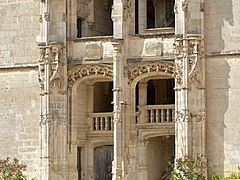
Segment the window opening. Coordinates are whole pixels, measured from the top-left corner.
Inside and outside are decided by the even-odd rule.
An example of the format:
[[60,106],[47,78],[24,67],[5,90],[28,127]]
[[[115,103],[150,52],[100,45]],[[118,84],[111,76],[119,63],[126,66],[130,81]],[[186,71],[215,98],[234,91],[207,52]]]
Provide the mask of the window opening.
[[138,34],[139,32],[139,26],[138,28],[139,24],[139,20],[138,17],[139,11],[139,7],[138,9],[139,5],[138,0],[135,0],[135,34]]
[[156,80],[150,80],[148,81],[147,92],[147,104],[149,105],[153,105],[170,104],[174,104],[174,95],[175,97],[174,88],[174,80],[172,79],[160,79]]
[[104,36],[108,36],[113,34],[113,23],[111,17],[111,15],[113,0],[97,0],[93,1],[77,0],[77,5],[76,12],[77,10],[76,23],[76,33],[77,31],[76,37],[79,38],[83,37]]
[[81,180],[81,147],[77,147],[77,168],[78,176],[78,180]]
[[113,93],[112,91],[113,87],[113,83],[111,82],[96,82],[94,86],[94,113],[105,112],[111,112],[113,111],[113,107],[112,103],[113,99]]
[[77,20],[77,38],[81,38],[82,36],[82,19],[78,17]]
[[[175,25],[174,3],[174,0],[147,0],[147,5],[146,3],[147,9],[146,7],[147,22],[146,26],[148,29],[153,28],[159,28],[170,27],[174,27]],[[139,10],[135,13],[139,13],[140,12]]]
[[155,0],[147,0],[147,28],[155,28],[155,8],[153,4],[153,1]]

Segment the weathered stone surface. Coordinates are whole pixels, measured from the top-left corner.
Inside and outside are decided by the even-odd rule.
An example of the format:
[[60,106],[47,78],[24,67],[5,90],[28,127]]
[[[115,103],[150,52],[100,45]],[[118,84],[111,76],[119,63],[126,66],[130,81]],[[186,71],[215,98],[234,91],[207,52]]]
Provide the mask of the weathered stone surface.
[[240,65],[239,24],[240,5],[239,0],[196,0],[154,1],[154,4],[146,0],[139,1],[101,0],[67,0],[0,0],[0,124],[2,128],[0,132],[0,159],[8,156],[19,158],[28,165],[28,175],[35,176],[42,180],[59,179],[97,179],[95,165],[95,150],[100,147],[114,146],[114,160],[112,164],[108,162],[106,168],[112,168],[113,174],[108,173],[106,179],[151,180],[162,178],[168,170],[166,162],[184,154],[203,154],[208,160],[208,172],[214,171],[220,174],[227,174],[231,171],[236,171],[240,161],[239,103],[240,99]]

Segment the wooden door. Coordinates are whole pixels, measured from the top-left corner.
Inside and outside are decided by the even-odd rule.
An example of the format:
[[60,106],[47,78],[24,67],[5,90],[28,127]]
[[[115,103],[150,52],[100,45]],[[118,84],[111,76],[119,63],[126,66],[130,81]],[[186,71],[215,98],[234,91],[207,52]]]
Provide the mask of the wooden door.
[[104,147],[99,147],[95,149],[94,156],[95,180],[112,180],[112,170],[113,152],[113,146],[102,146]]

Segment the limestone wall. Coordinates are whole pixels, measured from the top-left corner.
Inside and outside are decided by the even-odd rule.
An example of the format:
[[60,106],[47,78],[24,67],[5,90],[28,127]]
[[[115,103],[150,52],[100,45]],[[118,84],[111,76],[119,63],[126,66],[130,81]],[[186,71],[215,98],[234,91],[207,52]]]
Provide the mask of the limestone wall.
[[11,157],[11,158],[16,157],[21,159],[21,161],[27,163],[28,171],[31,175],[36,176],[38,172],[39,164],[39,123],[40,119],[39,114],[39,86],[37,80],[38,76],[37,73],[37,69],[10,69],[4,70],[0,69],[0,124],[1,128],[0,133],[0,158]]
[[10,1],[4,0],[0,0],[0,25],[1,23],[0,30],[0,65],[4,65],[9,66],[14,64],[29,63],[36,63],[37,59],[38,51],[36,41],[36,37],[39,33],[39,2],[35,2],[31,0],[19,1],[21,0]]
[[207,58],[206,65],[206,80],[207,122],[207,155],[209,166],[209,170],[214,171],[220,173],[227,173],[231,171],[236,171],[237,167],[240,163],[240,155],[239,157],[240,149],[240,142],[239,121],[240,113],[239,109],[240,95],[240,88],[239,84],[240,80],[240,57],[235,56],[223,57],[219,56],[215,57]]
[[239,33],[240,21],[240,15],[239,17],[240,9],[240,4],[239,0],[206,0],[205,3],[205,38],[206,52],[207,54],[215,52],[234,51],[239,50],[240,48],[240,43],[239,45],[240,38]]
[[36,37],[39,33],[39,8],[40,2],[33,0],[0,0],[0,81],[0,124],[1,128],[0,135],[0,158],[4,158],[8,156],[12,158],[15,157],[20,158],[22,162],[27,163],[28,169],[28,174],[31,176],[37,176],[39,168],[39,123],[40,119],[39,112],[40,106],[39,98],[38,71],[37,67],[38,55],[38,50],[36,41]]

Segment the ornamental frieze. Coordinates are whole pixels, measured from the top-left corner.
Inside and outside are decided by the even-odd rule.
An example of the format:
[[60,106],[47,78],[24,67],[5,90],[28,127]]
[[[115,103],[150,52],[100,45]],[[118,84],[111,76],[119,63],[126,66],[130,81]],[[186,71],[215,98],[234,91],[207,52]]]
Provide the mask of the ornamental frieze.
[[68,77],[68,84],[71,88],[75,82],[79,79],[84,78],[82,77],[87,77],[99,75],[105,77],[112,78],[113,76],[113,70],[112,66],[102,65],[81,65],[77,67],[70,71],[69,70]]
[[129,67],[128,74],[129,83],[131,83],[134,79],[143,74],[154,73],[152,72],[159,73],[164,73],[168,75],[173,76],[174,70],[174,63],[172,62],[147,62],[145,63],[135,64]]

